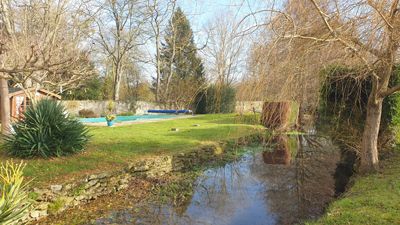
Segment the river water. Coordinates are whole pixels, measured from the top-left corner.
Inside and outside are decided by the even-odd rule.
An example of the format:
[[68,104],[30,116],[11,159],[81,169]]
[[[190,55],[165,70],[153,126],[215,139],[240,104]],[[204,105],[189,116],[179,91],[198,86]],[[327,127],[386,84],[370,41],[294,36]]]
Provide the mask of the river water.
[[198,177],[193,186],[194,190],[191,199],[184,204],[177,206],[167,203],[144,203],[139,208],[113,211],[93,221],[93,224],[191,224],[240,225],[249,224],[253,225],[262,224],[296,224],[308,220],[315,219],[322,215],[328,204],[343,191],[352,173],[353,157],[334,144],[327,138],[315,136],[279,136],[274,138],[272,142],[252,149],[239,160],[217,168],[212,168],[205,171]]

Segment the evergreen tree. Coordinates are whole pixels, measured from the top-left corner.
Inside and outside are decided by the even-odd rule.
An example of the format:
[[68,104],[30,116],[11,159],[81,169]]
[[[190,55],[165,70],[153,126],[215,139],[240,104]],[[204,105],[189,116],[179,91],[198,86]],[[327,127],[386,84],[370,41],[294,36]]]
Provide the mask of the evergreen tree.
[[161,72],[161,99],[164,103],[168,103],[172,104],[176,107],[186,107],[190,105],[200,87],[204,84],[205,80],[204,73],[204,67],[201,59],[197,53],[197,48],[194,41],[194,36],[189,21],[181,9],[179,7],[174,14],[170,23],[166,31],[165,39],[161,55],[162,63],[163,64]]

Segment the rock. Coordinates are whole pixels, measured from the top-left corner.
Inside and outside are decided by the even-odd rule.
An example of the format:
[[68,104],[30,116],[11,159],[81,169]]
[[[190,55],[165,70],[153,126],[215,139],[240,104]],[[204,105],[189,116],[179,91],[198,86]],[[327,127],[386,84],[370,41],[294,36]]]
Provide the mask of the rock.
[[130,177],[126,176],[122,177],[119,181],[118,184],[128,184],[129,182]]
[[99,183],[96,184],[96,185],[89,187],[91,188],[86,189],[86,193],[89,194],[93,194],[97,192],[99,187],[102,185]]
[[133,172],[144,172],[149,170],[150,169],[149,165],[144,163],[145,164],[139,165],[137,165],[133,167]]
[[129,185],[127,184],[123,184],[117,187],[117,191],[125,189],[129,187]]
[[111,174],[106,172],[99,174],[93,174],[89,176],[88,180],[90,181],[96,179],[103,179],[111,176]]
[[64,191],[68,191],[72,189],[74,186],[75,185],[69,184],[68,184],[64,186]]
[[52,192],[56,193],[54,192],[60,192],[62,190],[63,186],[61,185],[51,185],[50,188],[52,191]]
[[91,180],[87,183],[85,185],[85,189],[87,189],[97,184],[98,182],[97,178],[96,180]]
[[36,211],[32,211],[30,214],[31,217],[36,220],[40,218],[41,217],[47,216],[48,214],[47,215],[47,210],[34,210]]
[[74,199],[79,202],[87,198],[85,197],[87,196],[81,195],[74,198]]

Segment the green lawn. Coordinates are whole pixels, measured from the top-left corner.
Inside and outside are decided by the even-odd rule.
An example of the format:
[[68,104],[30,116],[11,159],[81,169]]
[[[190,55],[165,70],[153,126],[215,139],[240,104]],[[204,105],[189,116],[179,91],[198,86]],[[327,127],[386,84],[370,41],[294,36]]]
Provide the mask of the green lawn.
[[358,224],[367,225],[371,224],[382,225],[386,224],[391,225],[400,223],[400,153],[396,152],[392,158],[383,161],[383,165],[382,172],[362,177],[356,177],[354,186],[340,199],[332,203],[324,217],[313,223],[308,223],[311,224],[331,225],[342,224]]
[[[35,183],[57,182],[83,175],[89,172],[110,170],[124,167],[130,162],[147,156],[189,151],[204,144],[232,139],[251,134],[257,131],[261,127],[246,124],[233,115],[206,115],[185,119],[180,119],[149,123],[135,124],[127,126],[113,127],[91,127],[90,131],[92,138],[85,152],[77,155],[47,160],[41,159],[26,160],[27,164],[24,174],[30,178],[34,178]],[[9,159],[5,154],[3,149],[0,158],[3,161]],[[171,131],[171,128],[179,128],[178,132]],[[199,124],[200,126],[194,128],[193,124]]]

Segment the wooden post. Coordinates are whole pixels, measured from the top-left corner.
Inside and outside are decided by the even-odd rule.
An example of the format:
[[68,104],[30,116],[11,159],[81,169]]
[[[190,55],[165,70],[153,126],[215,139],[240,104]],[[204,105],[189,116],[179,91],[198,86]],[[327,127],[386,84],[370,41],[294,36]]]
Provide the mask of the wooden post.
[[8,83],[6,79],[2,78],[0,80],[0,106],[1,114],[1,130],[2,134],[8,134],[10,131],[10,103],[9,96]]

